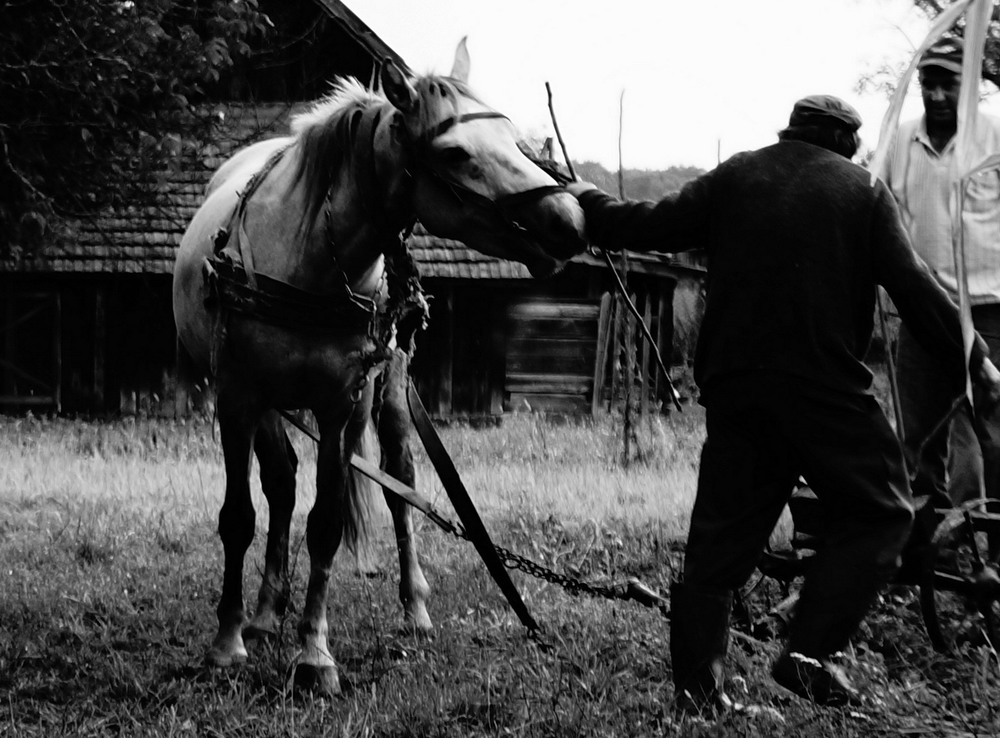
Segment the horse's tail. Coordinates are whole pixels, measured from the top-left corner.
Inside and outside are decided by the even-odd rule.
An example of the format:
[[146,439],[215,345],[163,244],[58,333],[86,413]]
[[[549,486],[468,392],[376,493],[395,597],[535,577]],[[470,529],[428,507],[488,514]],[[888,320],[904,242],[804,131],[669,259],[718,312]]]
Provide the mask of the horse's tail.
[[[361,567],[365,568],[367,559],[371,553],[368,549],[369,527],[373,501],[381,495],[381,486],[352,467],[348,473],[344,512],[342,518],[344,522],[343,533],[343,541],[356,556]],[[380,449],[374,426],[369,418],[365,403],[359,403],[357,413],[363,413],[362,417],[355,417],[360,423],[363,419],[364,425],[352,452],[376,464],[380,462]]]
[[178,389],[184,391],[190,399],[196,412],[204,410],[206,402],[210,402],[211,396],[208,392],[211,381],[209,373],[204,366],[195,359],[179,337],[176,341],[176,380]]

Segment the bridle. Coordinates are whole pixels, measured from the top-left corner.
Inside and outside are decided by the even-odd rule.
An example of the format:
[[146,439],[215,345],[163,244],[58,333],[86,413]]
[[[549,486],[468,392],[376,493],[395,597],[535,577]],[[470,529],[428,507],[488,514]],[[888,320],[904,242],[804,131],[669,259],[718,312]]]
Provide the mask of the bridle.
[[[529,231],[517,221],[517,211],[522,206],[535,203],[547,196],[567,191],[561,184],[545,185],[495,198],[484,195],[443,174],[434,165],[430,149],[432,142],[456,126],[473,120],[490,119],[500,119],[509,120],[507,116],[495,111],[482,111],[448,117],[417,136],[412,138],[404,134],[404,138],[410,151],[412,161],[410,175],[421,174],[451,194],[462,205],[478,209],[491,215],[510,229],[524,233]],[[400,125],[400,131],[406,131],[405,126]]]

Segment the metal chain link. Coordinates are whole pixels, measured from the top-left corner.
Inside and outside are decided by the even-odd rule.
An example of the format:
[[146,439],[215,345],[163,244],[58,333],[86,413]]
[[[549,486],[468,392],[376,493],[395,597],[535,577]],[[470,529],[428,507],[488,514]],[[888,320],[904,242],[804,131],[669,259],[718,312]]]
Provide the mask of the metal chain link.
[[[669,615],[669,604],[667,600],[635,578],[630,578],[624,583],[612,585],[593,585],[573,576],[562,574],[495,543],[494,548],[505,567],[520,571],[530,576],[559,586],[574,596],[582,594],[614,601],[625,601],[634,600],[645,606],[658,608],[664,616]],[[444,526],[440,521],[436,521],[440,527],[461,540],[471,541],[463,527],[451,521],[444,520]]]

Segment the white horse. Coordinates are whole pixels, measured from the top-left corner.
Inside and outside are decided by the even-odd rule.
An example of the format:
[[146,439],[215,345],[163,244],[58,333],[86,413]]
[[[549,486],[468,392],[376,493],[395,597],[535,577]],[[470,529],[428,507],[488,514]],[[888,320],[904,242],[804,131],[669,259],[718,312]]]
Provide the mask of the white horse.
[[[585,247],[583,217],[576,200],[522,154],[511,121],[479,100],[467,87],[468,54],[460,43],[452,75],[409,79],[388,59],[382,67],[380,94],[349,79],[339,80],[332,94],[292,121],[292,136],[251,145],[222,166],[183,238],[175,267],[173,294],[181,364],[214,377],[226,475],[225,499],[218,517],[225,564],[216,635],[206,658],[221,667],[247,658],[243,637],[274,633],[289,599],[288,548],[297,461],[277,410],[309,408],[318,424],[317,496],[306,526],[311,572],[298,630],[302,651],[294,673],[296,681],[332,694],[340,691],[337,666],[328,649],[327,598],[332,560],[343,538],[351,543],[363,521],[348,464],[372,412],[376,375],[382,372],[377,423],[387,471],[413,485],[404,389],[409,355],[392,343],[396,313],[388,314],[385,254],[400,249],[399,234],[418,218],[431,233],[460,240],[481,252],[521,261],[536,275],[548,275]],[[390,501],[400,554],[400,593],[406,625],[416,631],[432,628],[426,605],[429,588],[418,563],[408,507],[393,497]],[[256,528],[248,476],[251,452],[255,452],[270,513],[265,564],[256,611],[248,625],[243,598],[243,562]]]

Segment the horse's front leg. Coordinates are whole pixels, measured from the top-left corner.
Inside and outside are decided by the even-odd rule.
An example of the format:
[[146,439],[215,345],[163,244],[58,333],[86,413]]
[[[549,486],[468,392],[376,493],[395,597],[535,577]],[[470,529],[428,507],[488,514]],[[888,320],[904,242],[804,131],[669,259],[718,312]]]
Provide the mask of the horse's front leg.
[[265,414],[258,428],[254,441],[254,450],[259,463],[262,490],[268,503],[269,520],[264,569],[254,617],[244,630],[244,638],[272,637],[277,634],[290,597],[290,580],[288,572],[288,557],[290,525],[295,502],[297,458],[278,412],[272,410]]
[[[409,357],[404,351],[396,350],[387,366],[383,380],[382,405],[378,418],[378,433],[383,452],[383,464],[386,472],[415,489],[415,475],[412,451],[410,442],[412,426],[409,419],[405,394]],[[426,605],[430,589],[419,562],[411,507],[396,495],[386,491],[385,496],[392,515],[400,565],[399,597],[404,611],[404,632],[429,633],[433,627]]]
[[327,602],[332,563],[344,535],[345,515],[350,508],[348,497],[351,493],[346,452],[345,433],[347,422],[345,415],[330,417],[324,413],[317,413],[320,435],[317,463],[317,483],[316,500],[307,520],[306,542],[310,558],[310,573],[303,612],[297,629],[302,650],[294,675],[295,686],[331,695],[339,694],[341,690],[337,665],[329,650],[328,637]]
[[218,528],[224,549],[224,570],[222,592],[217,610],[218,620],[218,632],[207,655],[207,661],[214,666],[226,666],[245,661],[247,654],[242,636],[242,629],[245,618],[243,595],[243,567],[245,554],[253,539],[255,528],[255,513],[250,494],[249,475],[250,457],[257,418],[247,408],[243,397],[234,398],[234,394],[220,387],[217,405],[226,476],[225,500],[220,511]]

